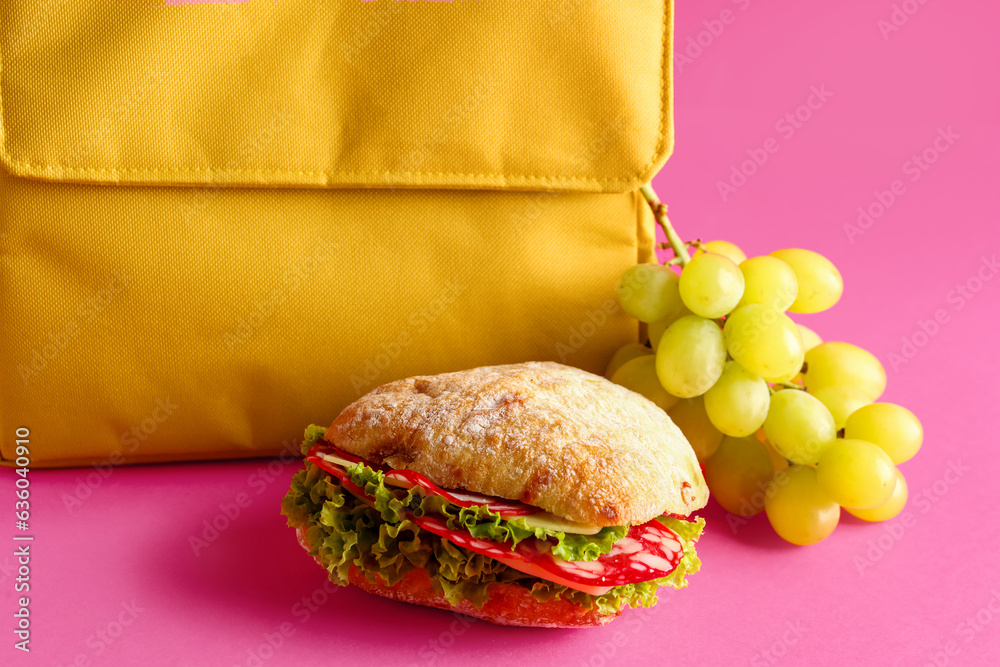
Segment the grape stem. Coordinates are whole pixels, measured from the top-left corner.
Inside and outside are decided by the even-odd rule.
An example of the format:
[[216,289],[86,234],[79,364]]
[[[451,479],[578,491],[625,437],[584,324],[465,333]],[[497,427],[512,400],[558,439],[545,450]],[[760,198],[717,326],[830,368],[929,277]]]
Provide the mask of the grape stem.
[[[688,249],[693,248],[707,252],[704,244],[699,238],[691,241],[686,242],[685,245]],[[670,243],[664,242],[657,244],[656,248],[664,250],[672,250]]]
[[773,384],[784,388],[789,389],[805,390],[805,387],[799,384],[791,382],[778,382]]
[[656,222],[663,230],[669,244],[682,268],[688,264],[691,258],[687,251],[686,245],[681,239],[667,217],[667,206],[661,202],[650,184],[645,184],[639,189],[652,210]]

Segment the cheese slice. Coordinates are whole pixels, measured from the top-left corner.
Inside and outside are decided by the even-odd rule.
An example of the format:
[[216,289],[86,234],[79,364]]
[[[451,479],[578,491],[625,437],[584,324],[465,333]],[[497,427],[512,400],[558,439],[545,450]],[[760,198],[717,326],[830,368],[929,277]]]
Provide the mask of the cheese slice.
[[586,535],[594,535],[601,531],[601,527],[571,521],[548,512],[541,512],[539,513],[521,517],[528,526],[534,528],[541,528],[549,531],[571,533]]
[[[571,521],[545,511],[521,517],[530,528],[540,528],[551,531],[589,535],[597,534],[601,529],[600,527]],[[355,463],[330,453],[319,453],[323,459],[346,469]],[[407,489],[411,488],[415,485],[408,481],[388,477],[384,479],[385,484]],[[475,501],[477,495],[464,492],[453,492],[456,497],[463,497]]]
[[323,459],[331,463],[333,463],[345,469],[356,464],[355,462],[349,461],[338,456],[337,455],[324,452],[320,452],[318,455]]

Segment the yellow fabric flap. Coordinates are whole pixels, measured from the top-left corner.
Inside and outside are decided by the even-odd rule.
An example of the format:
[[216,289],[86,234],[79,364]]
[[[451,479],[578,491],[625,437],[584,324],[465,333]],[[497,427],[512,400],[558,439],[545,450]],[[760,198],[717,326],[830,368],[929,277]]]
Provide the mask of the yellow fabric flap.
[[12,175],[72,182],[183,185],[549,189],[595,192],[626,192],[650,180],[672,151],[671,70],[672,0],[471,0],[448,2],[381,0],[257,0],[226,4],[164,4],[165,0],[0,0],[0,138],[3,164]]

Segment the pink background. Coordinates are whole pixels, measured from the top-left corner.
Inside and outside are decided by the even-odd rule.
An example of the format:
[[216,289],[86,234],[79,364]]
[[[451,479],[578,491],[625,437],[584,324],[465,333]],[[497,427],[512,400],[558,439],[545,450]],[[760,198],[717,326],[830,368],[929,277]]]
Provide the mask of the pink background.
[[[324,591],[324,573],[302,554],[276,510],[296,465],[265,461],[149,466],[115,470],[71,513],[62,502],[93,470],[33,472],[33,651],[30,658],[13,650],[9,629],[0,652],[4,664],[195,665],[299,664],[537,664],[780,664],[979,665],[1000,661],[1000,567],[997,506],[997,381],[1000,280],[985,262],[1000,250],[997,216],[1000,202],[1000,8],[994,3],[970,0],[902,2],[914,14],[884,36],[878,22],[891,20],[895,5],[887,0],[822,3],[711,0],[678,3],[677,45],[691,60],[677,63],[677,152],[655,182],[683,237],[729,238],[753,255],[792,245],[820,250],[841,267],[847,287],[842,302],[831,312],[800,318],[828,340],[848,340],[874,351],[889,369],[887,400],[906,404],[923,419],[927,442],[917,458],[902,467],[912,489],[908,520],[872,526],[847,518],[828,541],[801,549],[780,542],[761,516],[734,530],[714,503],[704,513],[711,527],[699,547],[705,566],[687,590],[666,594],[656,609],[630,612],[607,628],[582,631],[500,629],[480,622],[464,623],[448,613],[403,606],[351,590]],[[196,555],[188,540],[239,498],[245,505],[230,525]],[[718,186],[766,143],[773,153],[724,199]],[[0,553],[0,596],[7,628],[14,608],[12,557],[6,547]],[[797,126],[780,120],[808,102],[813,88],[828,91]],[[861,234],[848,234],[861,206],[878,214]],[[4,469],[0,500],[13,506],[13,474]],[[898,181],[891,205],[872,206]],[[944,322],[925,337],[921,327],[938,316]],[[911,161],[927,149],[926,172]],[[316,603],[311,611],[300,602],[311,595]],[[969,299],[954,290],[967,284]]]

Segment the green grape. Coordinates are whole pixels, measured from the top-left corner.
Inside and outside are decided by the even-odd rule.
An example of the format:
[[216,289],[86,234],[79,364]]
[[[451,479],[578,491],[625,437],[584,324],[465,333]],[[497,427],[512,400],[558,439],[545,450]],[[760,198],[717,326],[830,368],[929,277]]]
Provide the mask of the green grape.
[[668,416],[680,429],[694,450],[699,461],[703,462],[713,455],[719,446],[723,438],[723,434],[714,427],[708,417],[704,407],[703,397],[699,396],[694,398],[680,400],[675,407],[668,412]]
[[724,335],[727,348],[732,357],[745,368],[771,382],[787,381],[796,375],[801,368],[805,354],[796,325],[785,315],[768,306],[757,304],[749,304],[740,307],[727,318],[724,328]]
[[866,521],[874,522],[885,521],[896,517],[904,508],[908,498],[908,488],[904,477],[900,471],[896,468],[896,481],[894,489],[888,501],[875,508],[866,510],[845,508],[850,514]]
[[789,467],[789,463],[787,459],[780,454],[767,439],[763,427],[754,434],[766,449],[776,472]]
[[837,430],[844,428],[848,418],[851,414],[860,408],[872,403],[866,396],[851,387],[836,385],[832,385],[810,392],[829,409],[834,418]]
[[[798,323],[796,326],[799,332],[803,345],[804,352],[807,352],[823,342],[821,338],[812,330]],[[789,380],[798,384],[804,386],[804,379],[802,373],[798,372]]]
[[646,354],[631,360],[620,367],[609,380],[642,395],[666,411],[674,407],[679,399],[669,394],[662,386],[656,374],[656,361],[654,355]]
[[648,335],[651,348],[655,351],[663,334],[672,322],[668,320],[661,321],[663,322],[650,323],[648,326]]
[[679,276],[672,269],[656,264],[639,264],[628,269],[622,277],[617,289],[619,301],[625,311],[630,315],[643,322],[655,322],[669,318],[681,305],[679,290]]
[[875,444],[861,440],[842,439],[829,446],[820,457],[817,466],[817,472],[819,483],[831,498],[841,506],[854,509],[872,509],[883,505],[892,495],[896,479],[895,468],[889,456]]
[[657,348],[656,359],[657,374],[663,387],[674,396],[688,398],[701,395],[713,385],[721,375],[726,357],[726,351],[722,332],[718,325],[711,320],[692,315],[684,317],[671,324],[662,336]]
[[695,314],[710,319],[719,318],[731,311],[737,304],[743,295],[744,289],[744,277],[738,266],[728,258],[714,253],[706,253],[694,257],[684,268],[680,277],[679,291],[684,305]]
[[795,389],[785,389],[774,394],[771,398],[768,414],[763,425],[767,439],[782,456],[796,463],[810,465],[815,464],[825,449],[834,443],[837,431],[833,417],[828,409],[815,397],[801,390]]
[[837,303],[843,292],[843,283],[842,276],[833,263],[821,255],[812,251],[792,248],[775,251],[771,255],[787,263],[795,273],[798,285],[798,293],[789,311],[799,313],[815,313],[828,309]]
[[801,324],[797,324],[798,329],[803,343],[803,346],[806,352],[817,346],[823,342],[820,336],[811,329]]
[[794,272],[783,260],[770,256],[762,256],[749,259],[739,265],[745,280],[745,289],[740,305],[751,304],[763,304],[781,312],[787,310],[795,300],[798,290],[798,283]]
[[845,342],[825,342],[808,351],[804,357],[807,369],[803,376],[806,388],[810,391],[818,390],[824,387],[838,385],[851,387],[872,401],[878,400],[886,388],[886,374],[883,366],[876,357],[864,349]]
[[653,354],[653,350],[647,346],[637,343],[630,343],[623,346],[616,351],[609,363],[606,370],[605,377],[610,378],[622,366],[626,363],[640,356]]
[[[730,242],[722,240],[716,240],[701,244],[705,251],[725,256],[738,265],[747,259],[746,255],[740,247]],[[694,256],[704,254],[702,250],[698,249]]]
[[[767,383],[779,383],[794,382],[802,387],[802,379],[801,370],[788,371],[786,374],[766,378]],[[804,362],[804,353],[803,356],[803,362],[797,363],[797,368],[801,369]]]
[[751,373],[734,361],[728,361],[725,366],[722,374],[718,380],[705,394],[705,409],[714,426],[726,435],[737,437],[750,436],[761,427],[767,415],[770,398],[770,394],[767,383],[759,376]]
[[769,521],[777,534],[788,542],[802,546],[815,544],[827,538],[837,526],[840,516],[840,508],[818,484],[816,470],[808,466],[795,466],[776,473],[768,488],[765,503],[765,510]]
[[863,440],[873,443],[886,452],[895,464],[900,464],[912,458],[922,446],[923,438],[923,430],[920,421],[912,412],[901,406],[889,403],[875,403],[858,409],[847,419],[845,427],[845,437]]
[[653,350],[656,350],[662,335],[670,325],[678,319],[693,314],[682,304],[678,311],[672,316],[665,320],[654,322],[648,324],[648,337]]
[[712,496],[728,512],[746,517],[753,516],[763,510],[766,490],[774,474],[774,469],[765,447],[755,437],[735,438],[727,436],[722,441],[716,452],[705,462],[704,475]]

